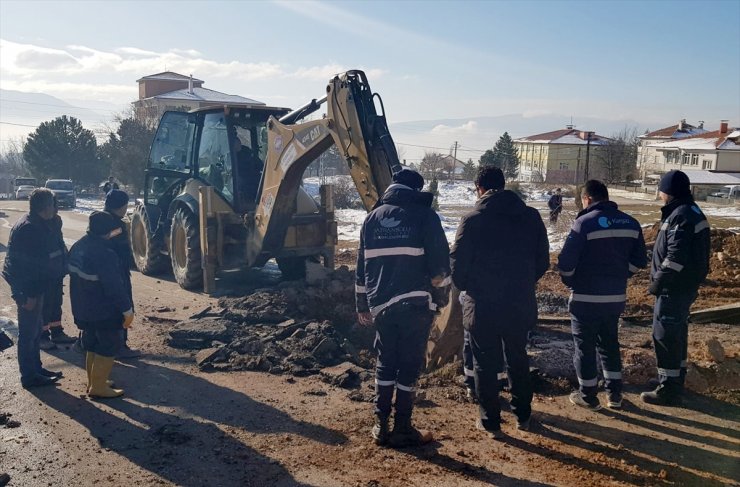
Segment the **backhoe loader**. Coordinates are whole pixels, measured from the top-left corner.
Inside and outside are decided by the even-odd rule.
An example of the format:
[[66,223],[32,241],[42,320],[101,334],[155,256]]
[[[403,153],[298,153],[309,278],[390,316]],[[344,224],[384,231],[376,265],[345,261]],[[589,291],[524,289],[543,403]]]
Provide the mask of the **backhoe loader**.
[[[143,274],[157,274],[171,268],[179,285],[186,289],[203,288],[208,294],[214,291],[217,276],[229,270],[263,266],[269,259],[275,258],[284,277],[297,278],[304,274],[306,259],[322,259],[325,266],[333,267],[337,232],[331,186],[321,186],[319,203],[314,201],[301,186],[304,169],[334,143],[346,161],[364,207],[369,211],[391,182],[392,173],[400,169],[397,151],[388,130],[381,98],[371,92],[365,73],[355,70],[338,75],[329,81],[325,95],[294,111],[278,107],[233,105],[185,112],[166,112],[161,119],[151,149],[146,172],[144,198],[136,203],[131,220],[131,243],[136,266]],[[314,120],[303,120],[325,104],[327,116]]]

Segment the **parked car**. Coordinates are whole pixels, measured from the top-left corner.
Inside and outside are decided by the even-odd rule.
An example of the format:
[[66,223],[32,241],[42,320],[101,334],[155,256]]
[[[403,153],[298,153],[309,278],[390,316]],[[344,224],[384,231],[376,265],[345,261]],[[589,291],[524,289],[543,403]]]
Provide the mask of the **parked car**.
[[46,182],[45,187],[51,190],[56,196],[59,207],[76,208],[76,192],[74,184],[71,180],[65,179],[51,179]]
[[16,190],[15,194],[15,198],[18,200],[24,199],[28,199],[31,193],[35,188],[34,186],[30,185],[20,185]]

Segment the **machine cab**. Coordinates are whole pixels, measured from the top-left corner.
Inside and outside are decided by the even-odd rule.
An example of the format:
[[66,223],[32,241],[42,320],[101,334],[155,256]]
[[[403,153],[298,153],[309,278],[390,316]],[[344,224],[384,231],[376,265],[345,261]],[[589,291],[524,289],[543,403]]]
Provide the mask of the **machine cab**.
[[[160,122],[150,152],[146,174],[145,193],[145,204],[165,210],[182,191],[189,180],[196,179],[202,183],[210,186],[238,213],[244,213],[254,209],[260,185],[267,146],[267,120],[271,115],[280,116],[286,113],[286,109],[270,108],[222,107],[198,110],[193,112],[166,112]],[[196,199],[198,195],[190,195]]]

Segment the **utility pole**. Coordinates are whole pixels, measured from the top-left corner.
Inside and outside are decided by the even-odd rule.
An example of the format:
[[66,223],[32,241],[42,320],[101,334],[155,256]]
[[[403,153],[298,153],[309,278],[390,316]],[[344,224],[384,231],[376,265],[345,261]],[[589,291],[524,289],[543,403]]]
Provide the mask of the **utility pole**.
[[456,162],[456,155],[458,144],[457,140],[456,142],[455,140],[454,147],[453,164],[452,169],[452,173],[451,177],[454,181],[455,178]]
[[584,183],[588,180],[589,172],[590,149],[590,144],[593,133],[593,132],[588,131],[590,132],[586,132],[587,138],[586,158],[584,176]]

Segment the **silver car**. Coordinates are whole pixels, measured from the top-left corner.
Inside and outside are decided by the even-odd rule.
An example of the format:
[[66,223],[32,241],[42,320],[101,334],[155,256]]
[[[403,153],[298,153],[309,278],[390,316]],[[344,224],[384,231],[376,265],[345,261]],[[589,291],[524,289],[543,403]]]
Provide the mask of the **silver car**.
[[15,198],[18,200],[24,199],[28,199],[31,193],[35,188],[34,186],[30,185],[20,185],[16,190],[15,194]]
[[53,192],[56,197],[57,201],[59,207],[76,208],[76,192],[73,181],[66,179],[51,179],[46,182],[45,187]]

